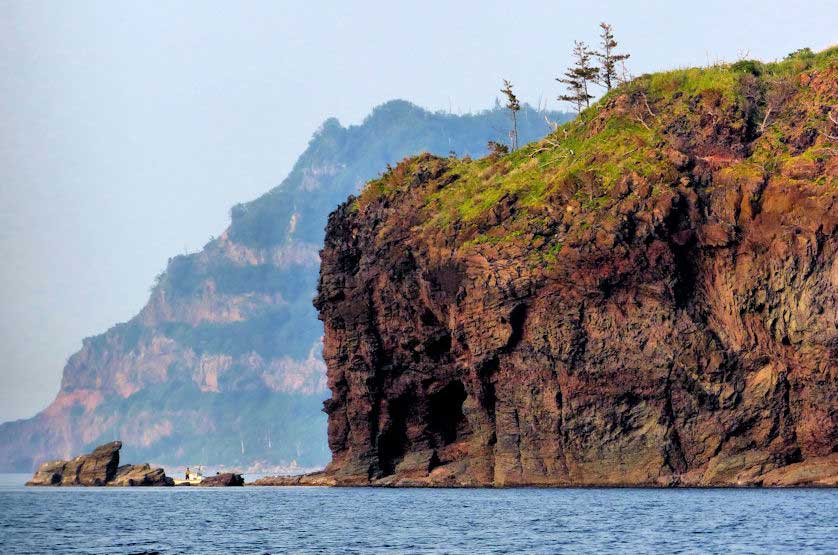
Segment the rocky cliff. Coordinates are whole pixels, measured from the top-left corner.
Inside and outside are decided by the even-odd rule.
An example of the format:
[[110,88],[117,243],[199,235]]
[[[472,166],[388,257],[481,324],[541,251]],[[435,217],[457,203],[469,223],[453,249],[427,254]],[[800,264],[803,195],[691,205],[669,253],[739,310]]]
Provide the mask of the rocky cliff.
[[332,463],[317,479],[339,484],[416,485],[838,485],[838,48],[816,54],[804,50],[774,65],[750,62],[642,76],[614,91],[547,138],[505,156],[471,160],[422,156],[405,160],[329,217],[316,306],[325,325],[324,355],[332,397],[326,402]]
[[[173,257],[152,288],[150,300],[137,316],[101,335],[85,339],[81,350],[69,358],[56,401],[32,419],[0,425],[0,471],[30,471],[42,461],[70,456],[117,437],[123,439],[125,457],[173,465],[197,464],[301,468],[322,466],[328,459],[322,400],[326,397],[325,368],[320,355],[322,330],[312,306],[326,217],[331,210],[389,163],[422,151],[479,155],[489,139],[501,140],[508,126],[507,115],[500,109],[465,116],[431,113],[403,101],[394,101],[379,107],[360,125],[345,127],[329,119],[315,135],[288,177],[277,187],[255,201],[233,207],[231,225],[220,237],[210,240],[201,252]],[[529,140],[544,136],[550,130],[542,114],[525,107],[520,114],[521,135]],[[562,114],[549,113],[551,120],[562,119]]]

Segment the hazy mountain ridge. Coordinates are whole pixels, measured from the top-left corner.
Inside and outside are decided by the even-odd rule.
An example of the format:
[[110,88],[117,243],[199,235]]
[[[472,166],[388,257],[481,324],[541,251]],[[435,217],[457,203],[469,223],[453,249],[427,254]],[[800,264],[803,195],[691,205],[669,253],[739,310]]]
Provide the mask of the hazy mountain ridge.
[[[286,179],[277,187],[255,200],[232,208],[230,228],[197,253],[173,257],[153,287],[149,301],[136,317],[84,342],[81,350],[72,356],[65,367],[60,392],[53,403],[33,418],[0,425],[0,470],[28,470],[43,460],[68,457],[115,438],[123,441],[125,456],[165,464],[209,464],[321,467],[328,459],[322,401],[326,396],[325,367],[319,354],[322,329],[312,305],[326,216],[339,203],[390,164],[420,151],[482,155],[488,139],[502,140],[509,125],[507,114],[499,109],[463,116],[429,112],[404,101],[393,101],[376,108],[361,125],[344,127],[335,119],[325,121]],[[549,132],[544,115],[527,107],[519,116],[521,139],[532,140]],[[562,114],[548,113],[550,120],[563,120]]]

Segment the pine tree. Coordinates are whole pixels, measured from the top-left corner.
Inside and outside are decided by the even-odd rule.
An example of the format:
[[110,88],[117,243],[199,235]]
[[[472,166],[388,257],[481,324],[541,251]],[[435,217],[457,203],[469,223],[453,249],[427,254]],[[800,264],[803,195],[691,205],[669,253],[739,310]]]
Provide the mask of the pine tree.
[[506,108],[510,111],[512,119],[513,127],[512,131],[510,133],[510,137],[513,151],[518,148],[517,112],[520,110],[520,104],[516,96],[513,91],[513,85],[507,80],[503,79],[504,86],[501,91],[507,98]]
[[560,95],[557,99],[573,104],[577,113],[581,113],[584,101],[584,90],[580,81],[569,71],[565,73],[566,77],[565,79],[557,78],[557,81],[567,84],[568,94]]
[[581,41],[574,41],[573,55],[576,63],[564,73],[564,78],[555,79],[568,87],[568,94],[559,96],[559,100],[570,102],[576,107],[577,113],[581,113],[583,105],[588,108],[593,97],[589,91],[589,83],[595,82],[599,74],[599,68],[590,65],[590,59],[594,53]]
[[600,35],[601,41],[601,50],[593,53],[600,61],[599,76],[599,82],[603,85],[610,91],[615,81],[619,80],[616,67],[620,63],[629,58],[631,54],[618,54],[613,51],[618,46],[618,42],[614,39],[613,28],[610,24],[603,22],[599,24],[602,31]]

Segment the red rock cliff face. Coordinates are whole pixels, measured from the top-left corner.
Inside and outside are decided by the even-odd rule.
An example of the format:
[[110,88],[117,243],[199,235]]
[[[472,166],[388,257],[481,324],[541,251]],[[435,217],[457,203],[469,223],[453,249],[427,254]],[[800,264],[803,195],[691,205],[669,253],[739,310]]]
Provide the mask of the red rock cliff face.
[[[333,462],[327,470],[338,484],[421,485],[838,485],[838,162],[832,117],[838,116],[838,72],[832,64],[785,78],[791,92],[776,93],[777,84],[734,74],[734,102],[712,89],[689,94],[643,79],[603,102],[596,111],[545,141],[501,159],[473,162],[425,157],[407,161],[336,211],[329,220],[316,305],[325,324],[325,355],[332,398],[326,402]],[[743,100],[750,86],[765,86],[751,105]],[[455,202],[453,218],[439,216]],[[621,171],[609,183],[608,170],[614,166]],[[639,151],[635,170],[625,166]],[[597,144],[614,139],[611,151]],[[773,112],[758,129],[769,105]],[[569,171],[579,161],[582,172]]]

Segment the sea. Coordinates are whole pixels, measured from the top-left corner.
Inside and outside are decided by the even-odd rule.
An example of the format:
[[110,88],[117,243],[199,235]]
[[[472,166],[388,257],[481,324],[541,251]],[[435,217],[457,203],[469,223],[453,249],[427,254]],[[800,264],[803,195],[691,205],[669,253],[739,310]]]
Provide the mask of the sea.
[[49,553],[122,554],[434,553],[536,553],[838,553],[838,489],[408,489],[288,487],[200,488],[25,488],[26,475],[0,475],[0,554],[42,554]]

